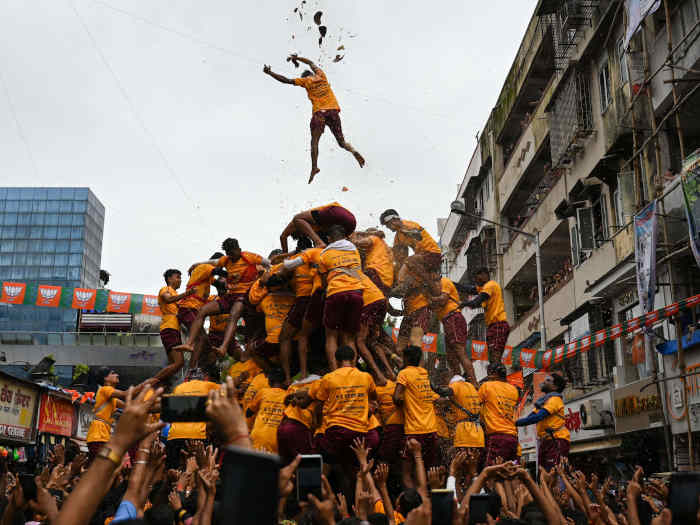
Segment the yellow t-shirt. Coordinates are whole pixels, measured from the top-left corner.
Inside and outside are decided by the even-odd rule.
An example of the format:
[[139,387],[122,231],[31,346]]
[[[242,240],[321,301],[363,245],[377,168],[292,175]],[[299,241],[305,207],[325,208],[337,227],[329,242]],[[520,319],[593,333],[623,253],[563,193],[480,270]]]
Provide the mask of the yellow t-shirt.
[[[359,290],[363,290],[363,285],[360,277],[361,267],[361,258],[359,253],[356,249],[351,251],[327,248],[320,253],[320,260],[319,271],[327,275],[327,281],[326,296],[328,297],[340,292]],[[345,271],[349,270],[350,274]]]
[[403,302],[404,314],[405,316],[413,313],[422,308],[430,306],[428,300],[424,294],[420,292],[407,294],[405,297]]
[[507,319],[501,288],[495,281],[490,280],[481,287],[476,287],[479,293],[483,292],[489,294],[489,299],[483,303],[485,322],[487,326],[497,322],[506,321]]
[[254,422],[250,437],[254,448],[259,449],[263,449],[272,453],[277,453],[278,448],[277,441],[277,429],[282,419],[284,411],[284,400],[287,394],[284,389],[268,387],[258,391],[255,397],[247,408],[255,413],[254,418]]
[[441,280],[441,292],[447,294],[448,298],[447,302],[437,314],[438,321],[441,321],[448,315],[455,311],[459,311],[460,297],[458,292],[452,280],[443,277]]
[[308,296],[312,294],[322,287],[322,280],[321,275],[318,269],[320,264],[320,257],[322,250],[321,248],[311,248],[303,251],[299,256],[304,261],[304,265],[308,267],[312,276],[312,284],[310,292],[302,277],[302,285],[296,284],[295,287],[297,297],[301,297],[308,292]]
[[365,258],[365,268],[376,270],[383,284],[388,287],[392,287],[394,280],[394,276],[393,255],[390,249],[384,240],[373,235],[368,237],[372,243],[371,247],[367,251]]
[[279,343],[279,339],[283,324],[287,316],[295,301],[295,296],[292,292],[280,290],[270,292],[258,279],[249,290],[249,300],[252,305],[259,305],[259,309],[265,314],[266,341],[270,343]]
[[[374,509],[374,513],[386,515],[385,509],[382,500],[378,500],[375,504]],[[405,519],[403,515],[401,515],[398,511],[394,510],[394,521],[398,524],[404,523]]]
[[[225,332],[226,327],[230,318],[230,313],[224,313],[216,315],[209,315],[209,332]],[[217,301],[218,296],[214,295],[209,297],[209,302]]]
[[[171,425],[168,435],[168,440],[177,439],[206,439],[206,422],[176,422]],[[190,396],[199,396],[206,395],[212,390],[218,389],[221,386],[214,382],[198,380],[192,380],[177,385],[173,391],[173,395]]]
[[114,422],[113,415],[117,408],[118,402],[118,398],[111,398],[115,388],[111,386],[101,386],[98,390],[95,399],[95,404],[92,411],[99,410],[94,414],[95,418],[90,425],[86,439],[86,442],[108,442],[111,434],[111,426]]
[[295,85],[306,88],[308,98],[312,103],[312,113],[323,110],[340,110],[337,100],[327,80],[325,73],[318,68],[316,73],[312,76],[294,79]]
[[374,283],[371,279],[364,274],[365,273],[359,272],[362,279],[363,290],[363,307],[371,304],[375,302],[385,300],[385,297],[383,293]]
[[376,386],[379,415],[384,425],[399,424],[404,425],[404,418],[402,409],[394,404],[393,395],[396,387],[396,383],[388,379],[385,386]]
[[537,423],[537,435],[541,438],[548,436],[547,430],[556,431],[552,434],[555,438],[564,439],[570,442],[570,433],[565,424],[565,409],[562,397],[554,396],[547,400],[543,407],[550,415],[543,420]]
[[227,286],[229,293],[238,294],[247,293],[251,286],[258,276],[258,271],[255,265],[260,265],[263,259],[260,255],[249,252],[242,252],[240,258],[235,262],[231,262],[228,256],[221,257],[217,263],[217,267],[225,267],[227,271]]
[[244,372],[248,372],[248,378],[239,385],[238,390],[242,392],[245,392],[254,378],[263,371],[262,370],[253,359],[249,359],[245,361],[239,361],[235,363],[229,368],[228,375],[231,376],[234,381],[238,378],[238,376]]
[[347,365],[325,375],[316,383],[309,388],[309,395],[314,399],[324,402],[323,409],[324,427],[340,426],[356,432],[367,432],[369,417],[369,395],[376,392],[376,387],[373,379],[369,374]]
[[[458,422],[455,430],[454,447],[484,447],[485,441],[483,430],[479,422],[463,421],[469,417],[464,411],[457,407],[454,407]],[[448,385],[454,394],[454,401],[460,406],[477,416],[481,413],[481,402],[477,390],[471,383],[464,381],[459,381]]]
[[[244,415],[253,400],[257,394],[257,392],[265,388],[269,388],[269,383],[267,378],[264,373],[259,373],[251,381],[243,397],[243,407]],[[255,417],[246,418],[249,430],[252,429]]]
[[206,303],[209,295],[212,279],[211,273],[216,268],[210,264],[200,264],[194,268],[186,286],[186,290],[194,289],[197,291],[192,295],[187,297],[179,301],[178,306],[184,308],[198,309]]
[[479,397],[483,404],[482,409],[482,419],[484,423],[486,434],[501,433],[517,436],[517,431],[514,421],[514,415],[518,400],[518,390],[512,385],[503,381],[485,381],[478,390]]
[[399,372],[397,379],[397,384],[403,385],[405,389],[404,402],[404,416],[405,420],[404,427],[406,435],[427,434],[437,431],[437,420],[433,401],[439,397],[431,388],[427,370],[421,367],[408,366]]
[[402,229],[408,230],[420,235],[420,240],[402,231],[397,231],[395,238],[395,244],[411,247],[415,253],[436,253],[440,254],[441,250],[438,244],[422,226],[415,222],[406,220],[402,220]]
[[160,310],[161,310],[162,318],[159,330],[162,331],[166,329],[180,330],[179,323],[177,318],[178,308],[177,303],[166,303],[163,299],[163,294],[166,292],[173,296],[178,295],[175,289],[169,286],[165,286],[160,289],[158,295],[158,302]]
[[[312,402],[307,408],[303,408],[290,404],[285,407],[284,412],[284,416],[299,422],[311,430],[313,427],[313,415],[316,404],[316,402]],[[287,395],[290,395],[300,390],[305,390],[311,388],[312,385],[318,381],[318,380],[305,383],[293,383],[287,390]]]

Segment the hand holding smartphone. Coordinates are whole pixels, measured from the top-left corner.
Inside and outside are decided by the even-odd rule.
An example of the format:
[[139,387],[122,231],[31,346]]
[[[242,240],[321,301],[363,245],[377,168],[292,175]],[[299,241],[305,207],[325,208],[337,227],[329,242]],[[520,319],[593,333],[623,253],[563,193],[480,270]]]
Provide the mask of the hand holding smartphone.
[[433,489],[430,494],[432,510],[432,519],[431,523],[436,524],[451,524],[453,521],[453,514],[455,506],[455,494],[453,490],[449,489]]
[[208,396],[192,396],[174,395],[170,394],[168,395],[163,395],[161,399],[161,408],[160,417],[162,421],[169,422],[203,422],[208,420],[205,413]]
[[297,499],[300,501],[308,501],[308,494],[312,494],[321,501],[322,497],[322,477],[323,460],[321,455],[302,455],[299,465],[296,472],[296,479]]

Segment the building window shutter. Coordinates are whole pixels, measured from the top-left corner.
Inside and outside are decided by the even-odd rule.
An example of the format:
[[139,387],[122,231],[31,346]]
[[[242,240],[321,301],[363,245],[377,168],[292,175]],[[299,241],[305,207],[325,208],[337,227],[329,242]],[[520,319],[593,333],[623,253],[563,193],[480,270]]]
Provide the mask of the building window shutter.
[[579,234],[579,246],[581,251],[586,251],[591,252],[594,248],[594,231],[593,212],[591,207],[583,208],[577,209],[577,222]]
[[575,224],[570,230],[570,234],[572,258],[572,264],[574,267],[578,266],[580,261],[579,250],[578,232],[578,228]]

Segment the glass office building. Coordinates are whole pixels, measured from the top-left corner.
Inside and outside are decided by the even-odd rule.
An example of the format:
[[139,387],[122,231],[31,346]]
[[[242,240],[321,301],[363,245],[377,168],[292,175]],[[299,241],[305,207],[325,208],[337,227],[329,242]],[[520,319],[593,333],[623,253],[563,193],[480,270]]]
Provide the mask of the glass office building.
[[[80,287],[94,288],[98,287],[105,208],[89,188],[28,188],[6,187],[0,189],[0,281],[28,282],[69,287]],[[0,331],[75,331],[77,314],[75,310],[18,305],[0,304]]]

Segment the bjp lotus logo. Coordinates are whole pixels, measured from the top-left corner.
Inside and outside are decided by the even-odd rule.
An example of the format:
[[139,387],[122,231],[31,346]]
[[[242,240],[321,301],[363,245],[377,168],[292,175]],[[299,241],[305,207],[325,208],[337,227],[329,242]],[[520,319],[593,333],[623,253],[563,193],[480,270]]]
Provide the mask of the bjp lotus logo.
[[95,292],[91,291],[81,290],[76,290],[75,295],[76,301],[81,308],[86,307],[89,302],[92,298]]
[[434,343],[435,339],[435,335],[431,334],[428,334],[423,336],[423,343],[427,345],[431,345]]
[[559,361],[563,356],[564,348],[563,344],[555,349],[555,361]]
[[125,304],[129,297],[128,295],[122,294],[112,294],[110,297],[112,303],[116,306],[121,306]]
[[158,306],[158,302],[156,297],[152,296],[145,296],[144,298],[144,302],[148,308],[153,309],[157,308]]
[[23,286],[4,285],[4,290],[6,295],[11,299],[16,299],[21,293],[23,289]]
[[486,348],[486,345],[482,343],[474,343],[473,346],[473,351],[475,359],[480,359],[483,355]]
[[40,287],[39,290],[40,303],[46,305],[51,304],[57,295],[59,290],[55,288],[46,288]]

